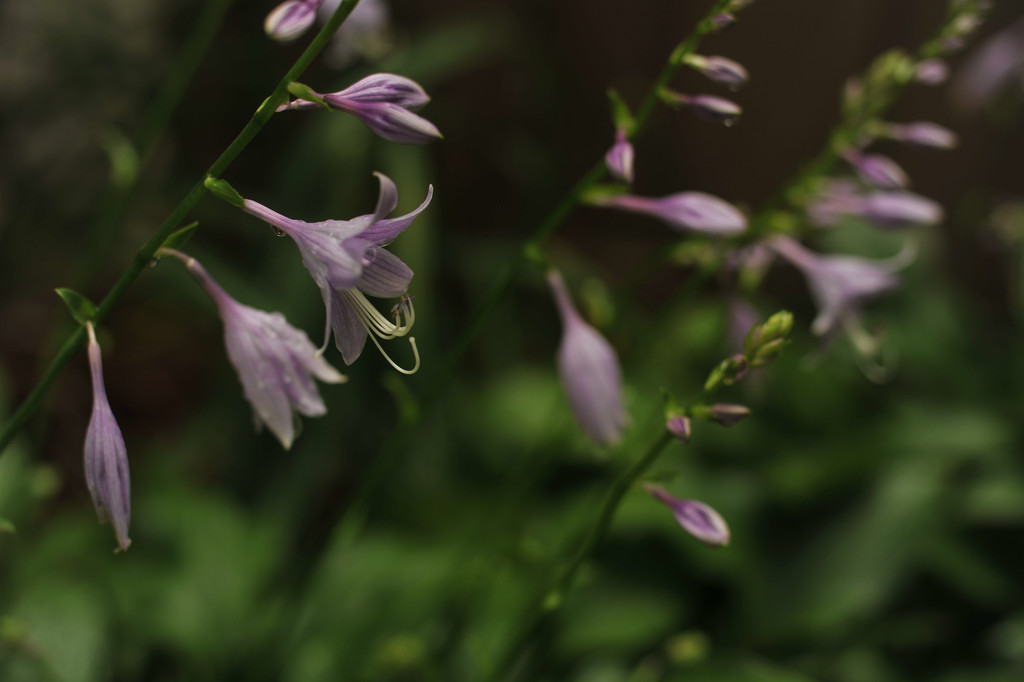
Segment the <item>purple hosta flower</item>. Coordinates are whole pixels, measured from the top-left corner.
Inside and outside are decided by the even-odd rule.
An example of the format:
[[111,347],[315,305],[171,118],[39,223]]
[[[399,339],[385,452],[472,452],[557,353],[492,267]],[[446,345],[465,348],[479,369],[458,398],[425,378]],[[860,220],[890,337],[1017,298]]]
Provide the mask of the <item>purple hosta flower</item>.
[[700,501],[675,498],[660,487],[650,484],[644,484],[644,489],[656,499],[669,507],[678,522],[684,530],[697,539],[711,546],[727,546],[731,537],[725,520],[713,509]]
[[[746,84],[749,79],[749,75],[746,69],[739,63],[726,57],[694,55],[686,57],[687,64],[711,80],[727,85],[734,90]],[[737,107],[737,115],[739,115],[739,108]]]
[[888,260],[876,261],[850,256],[835,256],[816,254],[789,237],[777,237],[769,242],[770,247],[804,273],[820,313],[812,324],[812,331],[818,335],[828,335],[840,324],[855,319],[862,304],[871,299],[897,288],[900,282],[896,272],[906,266],[912,257],[912,253],[908,251]]
[[691,437],[692,431],[692,427],[690,419],[682,415],[677,415],[666,420],[666,429],[680,442],[684,444],[688,443]]
[[707,413],[709,418],[714,421],[725,426],[732,426],[745,418],[751,414],[750,409],[745,406],[738,404],[719,403],[709,406]]
[[347,379],[322,358],[306,334],[290,325],[281,313],[270,313],[241,304],[225,292],[195,259],[176,251],[165,249],[161,252],[179,258],[216,304],[223,323],[225,344],[228,356],[238,375],[246,398],[253,408],[256,420],[265,425],[278,439],[286,450],[290,448],[295,436],[294,412],[313,418],[326,414],[326,408],[319,394],[314,378],[327,383],[342,383]]
[[[381,73],[369,76],[341,91],[327,94],[312,93],[325,103],[327,107],[349,113],[357,117],[376,134],[389,141],[412,144],[424,144],[443,138],[434,124],[412,112],[427,104],[430,98],[420,85],[409,79],[398,75]],[[295,99],[277,110],[322,108],[320,103],[303,99]]]
[[615,351],[605,338],[582,318],[574,306],[561,275],[552,269],[547,275],[563,325],[563,334],[557,356],[560,376],[572,410],[581,428],[599,445],[605,446],[617,443],[628,422],[628,416],[623,406],[621,375]]
[[698,117],[711,122],[731,126],[737,122],[742,113],[742,109],[732,101],[711,95],[700,95],[692,96],[665,89],[661,94],[664,101],[672,106],[685,106],[691,109]]
[[700,192],[684,192],[657,198],[651,198],[632,195],[622,195],[602,197],[593,200],[596,205],[613,207],[658,218],[673,228],[680,231],[696,231],[718,236],[729,236],[741,233],[747,229],[747,218],[731,204],[715,196]]
[[86,483],[101,523],[110,522],[114,529],[120,550],[125,550],[132,544],[128,534],[130,518],[130,489],[129,468],[125,444],[121,432],[110,407],[105,391],[102,369],[101,353],[92,324],[87,322],[88,344],[88,355],[92,379],[93,399],[93,408],[86,436],[84,450],[84,466]]
[[714,31],[721,31],[731,27],[736,23],[736,19],[734,15],[723,12],[715,14],[711,17],[711,21]]
[[317,12],[325,0],[286,0],[271,11],[265,19],[264,28],[267,35],[274,40],[281,42],[289,42],[297,38],[309,29],[316,20]]
[[885,127],[884,134],[891,139],[927,149],[937,149],[944,150],[954,148],[957,144],[957,135],[945,127],[929,122],[915,122],[907,124],[888,123]]
[[[397,207],[398,197],[396,186],[387,176],[377,173],[380,184],[380,193],[375,212],[346,221],[332,220],[310,223],[285,217],[254,201],[245,200],[242,209],[271,225],[277,231],[292,238],[298,247],[304,263],[320,290],[327,309],[327,326],[324,344],[325,348],[332,328],[336,343],[346,364],[351,364],[360,356],[368,335],[388,362],[400,372],[414,373],[420,364],[415,344],[410,337],[415,357],[415,369],[402,370],[383,350],[376,338],[391,339],[407,336],[416,320],[411,300],[405,293],[414,273],[403,261],[383,248],[405,230],[430,202],[433,190],[431,186],[423,203],[409,214],[395,218],[384,218]],[[394,297],[403,299],[395,311],[396,322],[392,323],[367,300],[366,295],[381,298]]]
[[928,59],[919,63],[916,68],[914,76],[915,80],[923,84],[933,86],[942,84],[947,80],[949,73],[948,65],[942,59]]
[[616,132],[616,142],[608,151],[605,156],[605,163],[611,174],[617,179],[626,183],[632,183],[634,175],[634,149],[624,130],[620,129]]
[[910,179],[904,170],[893,160],[887,156],[879,154],[863,154],[855,150],[850,150],[844,156],[864,182],[883,189],[897,190],[906,188],[910,183]]
[[[388,50],[389,6],[382,0],[360,0],[336,33],[331,43],[329,57],[332,67],[343,68],[353,62],[357,56],[379,57]],[[325,22],[337,9],[341,0],[326,0],[320,9],[320,19]]]
[[1024,17],[985,41],[969,59],[957,75],[954,85],[954,91],[958,100],[967,106],[973,108],[980,107],[989,101],[1006,86],[1014,81],[1021,83],[1021,77],[1024,73]]
[[894,229],[937,224],[943,220],[944,211],[938,203],[920,195],[903,191],[876,191],[862,198],[859,213],[866,219],[881,227]]

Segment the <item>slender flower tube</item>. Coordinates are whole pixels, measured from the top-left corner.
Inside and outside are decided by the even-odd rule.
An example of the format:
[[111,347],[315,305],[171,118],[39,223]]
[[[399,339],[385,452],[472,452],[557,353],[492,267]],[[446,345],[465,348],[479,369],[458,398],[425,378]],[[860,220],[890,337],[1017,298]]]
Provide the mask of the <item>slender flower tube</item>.
[[813,322],[811,329],[817,335],[826,335],[834,331],[839,324],[856,320],[861,306],[866,301],[898,288],[899,282],[896,272],[906,266],[914,255],[908,250],[888,260],[876,261],[850,256],[829,256],[817,254],[807,249],[789,237],[778,237],[767,242],[771,248],[803,272],[820,312]]
[[670,106],[677,108],[683,106],[690,108],[695,115],[709,122],[722,124],[728,127],[734,125],[739,119],[742,113],[741,107],[729,100],[711,95],[700,95],[692,96],[680,93],[664,88],[660,93],[662,100]]
[[611,174],[617,179],[626,183],[632,183],[634,176],[634,149],[624,130],[620,129],[616,131],[616,140],[614,144],[605,155],[605,163]]
[[[433,190],[431,186],[423,203],[407,215],[389,219],[384,217],[397,208],[398,190],[388,176],[378,173],[380,192],[375,212],[346,221],[330,220],[313,223],[290,219],[252,200],[243,200],[242,209],[269,224],[280,234],[289,236],[298,246],[304,264],[321,292],[327,311],[324,345],[326,349],[332,328],[336,343],[346,364],[351,364],[360,356],[368,335],[387,361],[398,371],[411,374],[419,368],[419,358],[414,339],[409,337],[416,360],[412,370],[400,368],[385,352],[377,339],[392,339],[407,336],[414,325],[415,315],[411,298],[405,295],[414,272],[399,258],[383,248],[405,230],[429,204]],[[393,324],[367,300],[366,296],[402,298],[394,311],[396,320]]]
[[731,204],[715,196],[699,192],[683,192],[659,198],[651,198],[632,195],[623,195],[599,197],[592,200],[595,205],[611,207],[651,216],[659,219],[678,231],[695,231],[717,236],[730,236],[744,232],[747,227],[747,218]]
[[944,219],[944,210],[938,203],[920,195],[905,191],[875,191],[862,195],[851,182],[835,181],[828,184],[822,193],[807,209],[812,222],[820,226],[834,226],[842,216],[858,216],[883,229],[897,229],[938,224]]
[[132,544],[128,534],[130,518],[130,476],[125,443],[106,396],[102,370],[101,352],[92,323],[86,323],[88,335],[88,355],[92,379],[93,399],[93,409],[86,436],[84,450],[84,466],[86,483],[101,523],[110,522],[114,529],[120,551],[126,550]]
[[321,357],[305,333],[291,326],[281,313],[263,311],[241,304],[226,293],[195,259],[175,250],[165,248],[158,253],[179,259],[216,304],[223,323],[225,344],[228,356],[238,375],[246,398],[253,408],[256,419],[267,427],[278,439],[286,450],[291,448],[295,435],[294,412],[313,418],[327,413],[314,379],[329,383],[341,383],[348,380]]
[[719,56],[705,56],[692,54],[686,58],[686,63],[693,68],[711,80],[725,85],[734,90],[746,84],[749,79],[749,74],[743,66],[734,60]]
[[581,428],[599,445],[605,446],[618,443],[628,422],[628,416],[623,406],[620,369],[614,349],[598,331],[584,321],[573,305],[570,295],[560,274],[553,269],[547,275],[563,325],[563,334],[557,357],[560,377],[572,410]]
[[915,123],[902,124],[892,123],[886,124],[884,131],[885,136],[891,139],[927,149],[947,150],[956,147],[958,139],[955,133],[944,127],[930,122],[913,122]]
[[895,190],[904,189],[910,185],[909,175],[890,157],[880,154],[863,154],[854,150],[849,150],[844,156],[864,182],[882,189]]
[[286,0],[271,11],[267,16],[264,23],[265,33],[271,38],[279,42],[289,42],[296,39],[308,30],[316,20],[317,13],[324,0]]
[[713,509],[700,501],[675,498],[660,487],[650,484],[644,484],[645,490],[660,502],[669,507],[681,527],[688,533],[697,539],[711,546],[724,546],[729,544],[730,534],[726,521]]
[[412,112],[427,104],[430,99],[422,87],[410,79],[392,74],[381,73],[369,76],[341,91],[327,94],[312,93],[320,102],[299,98],[280,106],[277,110],[321,108],[325,105],[329,108],[350,113],[358,118],[377,135],[389,141],[411,144],[424,144],[443,138],[434,124]]

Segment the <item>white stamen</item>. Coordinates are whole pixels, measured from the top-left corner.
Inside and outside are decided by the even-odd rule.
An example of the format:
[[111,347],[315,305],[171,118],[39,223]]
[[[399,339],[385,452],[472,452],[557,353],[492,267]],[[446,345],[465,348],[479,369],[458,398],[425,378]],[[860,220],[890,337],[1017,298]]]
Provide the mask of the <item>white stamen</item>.
[[346,289],[339,292],[343,294],[371,339],[382,355],[395,370],[408,375],[414,374],[420,368],[420,358],[414,337],[409,338],[414,356],[414,365],[412,369],[404,369],[392,360],[384,350],[377,338],[388,340],[405,336],[411,331],[415,321],[415,314],[411,299],[408,295],[403,296],[401,301],[393,310],[397,322],[392,323],[378,311],[358,289]]

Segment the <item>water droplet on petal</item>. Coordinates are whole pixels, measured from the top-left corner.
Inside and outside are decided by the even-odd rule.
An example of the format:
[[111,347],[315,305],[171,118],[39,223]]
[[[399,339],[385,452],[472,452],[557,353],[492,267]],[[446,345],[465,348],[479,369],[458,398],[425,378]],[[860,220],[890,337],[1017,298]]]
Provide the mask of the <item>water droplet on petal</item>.
[[275,235],[275,236],[282,237],[286,236],[286,233],[278,227],[276,226],[272,226],[272,230]]

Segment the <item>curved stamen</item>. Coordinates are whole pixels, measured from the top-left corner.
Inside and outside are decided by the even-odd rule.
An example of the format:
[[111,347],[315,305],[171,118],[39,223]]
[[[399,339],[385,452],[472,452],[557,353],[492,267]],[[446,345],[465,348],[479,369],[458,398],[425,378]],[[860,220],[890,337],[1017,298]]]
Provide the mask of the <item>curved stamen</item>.
[[411,303],[407,304],[404,299],[400,307],[405,314],[404,319],[400,324],[393,323],[388,320],[375,308],[361,292],[355,289],[349,289],[341,292],[352,307],[357,316],[367,329],[375,335],[384,339],[392,339],[407,335],[413,326],[414,320],[414,314],[410,315],[412,308]]

